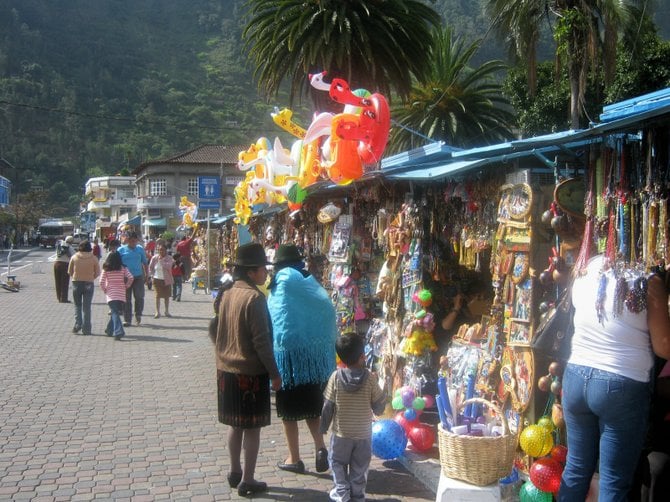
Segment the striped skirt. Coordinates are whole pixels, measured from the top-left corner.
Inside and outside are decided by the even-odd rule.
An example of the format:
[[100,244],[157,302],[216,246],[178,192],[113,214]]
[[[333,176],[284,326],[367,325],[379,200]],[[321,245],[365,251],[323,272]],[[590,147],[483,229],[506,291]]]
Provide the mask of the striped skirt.
[[241,375],[217,370],[218,421],[223,424],[241,428],[257,428],[270,425],[271,412],[269,375]]

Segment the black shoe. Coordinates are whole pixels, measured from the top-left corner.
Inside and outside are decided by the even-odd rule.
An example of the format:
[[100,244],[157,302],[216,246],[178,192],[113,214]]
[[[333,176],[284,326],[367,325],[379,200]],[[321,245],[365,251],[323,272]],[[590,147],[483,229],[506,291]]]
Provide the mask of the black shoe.
[[131,325],[131,323],[129,322],[123,322],[123,326],[126,327],[132,326]]
[[264,482],[260,482],[254,481],[252,482],[241,482],[238,486],[238,495],[245,497],[252,494],[263,492],[267,490],[267,484]]
[[320,448],[316,454],[316,472],[321,473],[327,471],[329,467],[328,456],[328,452],[326,448]]
[[72,330],[72,333],[77,334],[78,334],[79,331],[81,331],[81,327],[79,326],[74,326]]
[[242,473],[240,472],[230,472],[227,477],[227,480],[231,488],[237,488],[242,478]]
[[300,460],[295,463],[285,463],[281,462],[276,465],[279,469],[300,474],[304,474],[305,470],[304,463]]

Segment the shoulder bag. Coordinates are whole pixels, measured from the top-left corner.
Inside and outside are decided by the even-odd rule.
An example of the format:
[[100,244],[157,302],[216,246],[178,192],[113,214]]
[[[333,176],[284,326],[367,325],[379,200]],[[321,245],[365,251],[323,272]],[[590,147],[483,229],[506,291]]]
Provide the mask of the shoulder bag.
[[535,330],[535,333],[531,341],[531,348],[538,353],[554,359],[565,361],[569,358],[571,350],[571,341],[574,331],[574,307],[571,300],[572,284],[570,284],[562,293],[554,305],[541,319]]

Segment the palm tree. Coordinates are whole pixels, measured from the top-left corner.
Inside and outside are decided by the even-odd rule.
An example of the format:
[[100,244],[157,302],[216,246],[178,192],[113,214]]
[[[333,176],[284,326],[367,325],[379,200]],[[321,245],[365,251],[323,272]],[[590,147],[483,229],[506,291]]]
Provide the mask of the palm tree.
[[393,109],[392,115],[398,127],[392,127],[389,150],[397,152],[417,147],[415,131],[435,141],[442,140],[454,146],[469,146],[512,138],[511,128],[514,123],[514,117],[509,104],[503,96],[501,86],[495,77],[497,73],[505,70],[507,66],[503,62],[496,60],[486,62],[477,68],[471,68],[468,63],[481,44],[481,40],[466,46],[461,39],[453,37],[452,30],[448,28],[434,33],[435,47],[432,60],[432,69],[425,83],[416,83],[413,87],[407,104]]
[[540,27],[542,19],[546,17],[547,9],[547,0],[489,0],[488,10],[493,18],[493,26],[499,37],[508,43],[515,59],[524,62],[526,69],[528,92],[530,97],[535,97],[537,86],[537,46],[540,36]]
[[290,100],[303,95],[309,88],[308,74],[326,70],[331,77],[345,78],[353,87],[362,87],[389,95],[392,89],[401,97],[406,97],[410,91],[413,77],[422,80],[429,71],[432,28],[440,24],[440,15],[421,0],[248,0],[248,21],[243,35],[250,57],[256,66],[255,76],[262,91],[271,96],[276,94],[285,78],[290,80]]
[[495,25],[498,33],[503,34],[514,45],[516,54],[519,59],[526,61],[527,67],[529,96],[535,96],[536,76],[536,60],[535,55],[540,23],[545,16],[550,16],[556,20],[554,34],[557,43],[556,56],[558,64],[566,63],[570,82],[571,96],[570,111],[571,127],[575,129],[579,128],[579,120],[582,114],[589,75],[594,76],[602,72],[605,85],[609,85],[613,80],[616,66],[616,49],[620,29],[628,25],[634,1],[614,0],[489,0],[488,4],[491,12],[495,17]]

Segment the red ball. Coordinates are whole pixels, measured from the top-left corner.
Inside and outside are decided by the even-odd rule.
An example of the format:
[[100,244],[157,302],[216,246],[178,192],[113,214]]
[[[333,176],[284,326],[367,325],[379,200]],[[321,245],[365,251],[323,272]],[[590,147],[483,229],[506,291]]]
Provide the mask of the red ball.
[[411,429],[408,433],[408,437],[414,449],[420,452],[426,451],[432,448],[435,441],[435,433],[432,427],[425,424],[419,424]]
[[394,421],[400,425],[408,436],[412,428],[416,427],[420,423],[418,417],[413,420],[407,420],[404,415],[404,411],[400,411],[394,416]]
[[551,457],[543,457],[536,460],[532,465],[530,469],[530,481],[540,490],[546,492],[553,493],[557,492],[560,486],[563,471],[563,467],[558,461]]
[[555,445],[552,449],[550,453],[550,457],[556,460],[562,464],[565,465],[567,457],[567,448],[563,445]]

